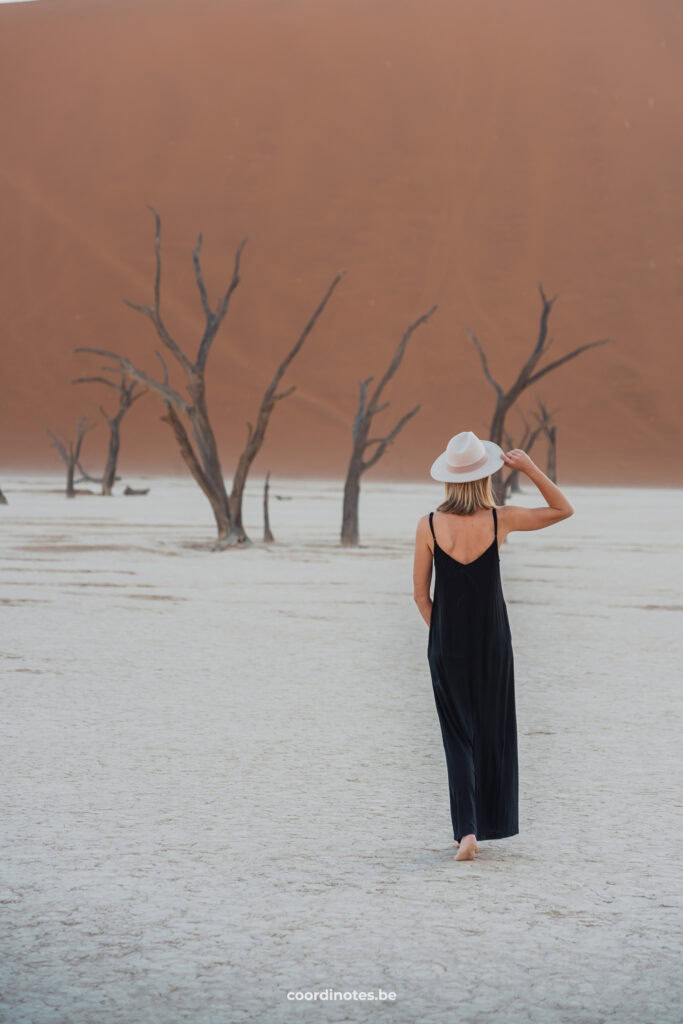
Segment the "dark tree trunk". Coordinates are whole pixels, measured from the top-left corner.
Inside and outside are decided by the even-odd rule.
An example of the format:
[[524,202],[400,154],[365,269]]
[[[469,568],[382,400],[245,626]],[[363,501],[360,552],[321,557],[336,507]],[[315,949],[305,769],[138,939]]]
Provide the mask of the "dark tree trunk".
[[362,472],[360,455],[354,450],[350,462],[344,487],[341,541],[342,546],[359,546],[359,514],[360,480]]
[[218,542],[226,542],[230,537],[230,520],[225,514],[224,507],[218,499],[216,494],[214,485],[209,481],[196,455],[183,424],[174,407],[169,403],[166,407],[166,413],[161,419],[171,427],[179,447],[181,455],[191,474],[209,501],[216,522]]
[[242,516],[243,496],[250,466],[254,456],[247,451],[243,451],[239,458],[233,478],[231,492],[228,500],[232,519],[235,531],[242,542],[248,539],[244,528]]
[[244,538],[231,516],[230,506],[215,436],[208,412],[203,375],[192,380],[190,392],[194,400],[189,416],[204,477],[208,485],[209,492],[202,488],[209,498],[216,521],[218,532],[218,542],[229,546],[243,542]]
[[265,543],[271,543],[275,541],[270,527],[269,514],[269,485],[270,471],[268,471],[265,478],[263,504],[264,528],[264,533],[263,538]]
[[547,465],[547,469],[546,474],[553,483],[557,482],[556,447],[556,427],[549,427],[548,434],[548,439],[549,443]]
[[120,437],[119,424],[117,420],[109,420],[110,432],[108,454],[102,482],[102,494],[106,496],[111,496],[116,477],[116,471],[120,445]]

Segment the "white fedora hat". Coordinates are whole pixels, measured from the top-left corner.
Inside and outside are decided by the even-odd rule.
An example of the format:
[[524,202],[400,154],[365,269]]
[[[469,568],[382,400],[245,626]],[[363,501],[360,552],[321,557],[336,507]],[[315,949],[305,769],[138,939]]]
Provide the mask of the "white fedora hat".
[[451,481],[471,481],[483,478],[496,472],[504,465],[502,449],[495,442],[480,440],[472,431],[463,431],[452,437],[448,443],[445,451],[440,454],[431,466],[430,474],[433,479],[446,482]]

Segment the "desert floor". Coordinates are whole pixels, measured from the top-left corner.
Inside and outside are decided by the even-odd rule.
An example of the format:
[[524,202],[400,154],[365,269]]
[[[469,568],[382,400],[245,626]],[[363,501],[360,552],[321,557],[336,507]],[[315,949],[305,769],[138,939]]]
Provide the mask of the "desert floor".
[[[441,501],[441,486],[364,482],[359,550],[339,548],[340,482],[276,481],[272,487],[273,547],[261,544],[261,482],[252,482],[244,509],[254,547],[226,553],[211,553],[212,526],[203,497],[186,479],[152,479],[148,497],[64,499],[58,477],[3,478],[9,505],[0,509],[2,529],[2,796],[0,958],[2,1020],[15,1024],[237,1024],[241,1022],[340,1021],[451,1022],[669,1024],[681,1020],[681,892],[674,843],[681,833],[680,746],[683,491],[568,488],[576,515],[539,533],[516,533],[501,548],[501,568],[514,642],[520,767],[520,835],[483,844],[475,863],[454,862],[445,763],[426,656],[427,629],[412,600],[412,555],[416,521]],[[288,999],[290,992],[379,992],[396,992],[395,1001]],[[529,483],[514,503],[543,504]]]

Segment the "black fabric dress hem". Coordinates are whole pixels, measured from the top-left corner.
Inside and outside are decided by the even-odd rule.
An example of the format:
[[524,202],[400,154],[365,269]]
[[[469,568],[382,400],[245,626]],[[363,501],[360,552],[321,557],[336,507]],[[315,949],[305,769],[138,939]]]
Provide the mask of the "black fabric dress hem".
[[[509,838],[519,835],[519,829],[511,832],[506,831],[499,833],[485,833],[479,834],[475,832],[477,842],[479,842]],[[463,836],[470,833],[464,833],[459,837],[454,835],[454,840],[460,842]]]

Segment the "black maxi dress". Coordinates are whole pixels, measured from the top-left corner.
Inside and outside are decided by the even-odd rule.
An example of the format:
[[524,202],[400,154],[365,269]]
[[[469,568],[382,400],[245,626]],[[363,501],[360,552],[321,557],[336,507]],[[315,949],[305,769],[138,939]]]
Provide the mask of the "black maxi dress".
[[440,548],[434,533],[433,512],[428,516],[434,543],[435,584],[428,642],[428,659],[446,758],[454,840],[473,832],[479,840],[500,839],[518,834],[518,773],[517,736],[512,639],[500,574],[500,559],[497,538],[497,513],[492,508],[494,538],[488,549],[472,562],[462,564]]

